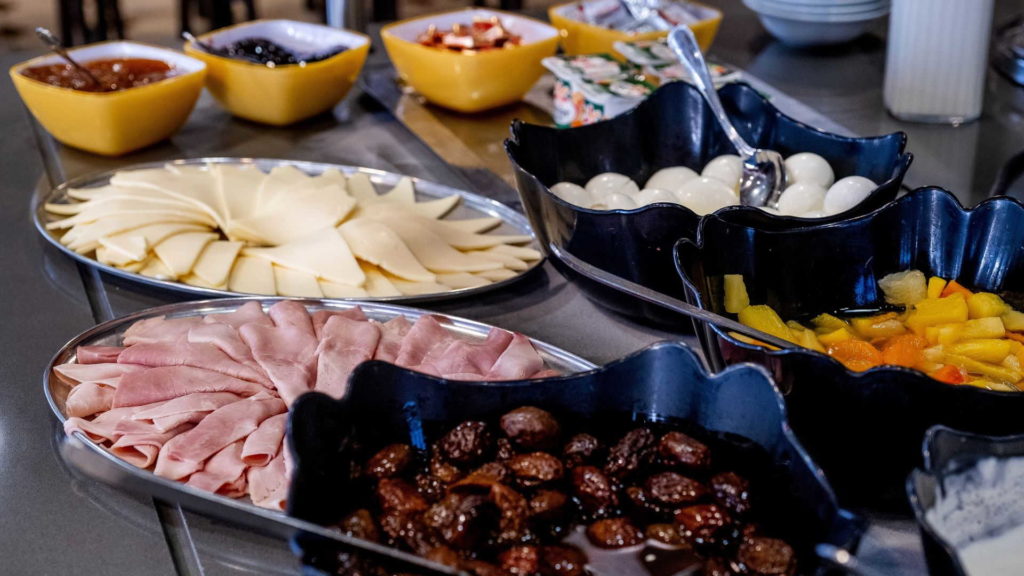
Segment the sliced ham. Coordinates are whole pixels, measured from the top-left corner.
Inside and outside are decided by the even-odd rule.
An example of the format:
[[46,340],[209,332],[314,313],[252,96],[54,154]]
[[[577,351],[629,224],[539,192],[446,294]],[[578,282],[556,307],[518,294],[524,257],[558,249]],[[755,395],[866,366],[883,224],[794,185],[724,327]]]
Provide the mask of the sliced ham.
[[380,336],[380,330],[377,324],[364,321],[354,320],[338,315],[329,318],[323,327],[317,353],[318,363],[315,390],[339,399],[345,392],[350,374],[357,365],[372,358],[377,347]]
[[117,362],[118,356],[124,347],[116,346],[78,346],[76,352],[76,359],[79,364],[89,364],[112,363]]
[[286,411],[286,405],[278,398],[249,398],[222,407],[209,414],[194,428],[169,440],[160,451],[155,468],[155,473],[166,478],[175,479],[184,478],[201,469],[204,461],[228,445],[244,438],[253,432],[264,419]]
[[247,484],[245,474],[247,464],[241,459],[243,441],[239,440],[230,444],[212,456],[201,470],[191,475],[188,479],[187,484],[200,489],[230,497],[240,497],[245,495]]
[[288,451],[282,448],[266,467],[250,467],[247,473],[250,498],[258,506],[280,510],[285,510],[288,487],[288,477],[286,472],[285,455]]
[[179,366],[189,366],[203,369],[252,382],[257,382],[269,387],[270,383],[266,375],[262,370],[242,364],[234,360],[214,344],[183,342],[172,343],[161,343],[139,344],[128,347],[120,354],[119,362],[154,367]]
[[267,313],[277,327],[292,326],[304,332],[308,333],[311,337],[315,338],[311,316],[304,305],[292,300],[284,300],[275,304],[268,309]]
[[401,348],[404,339],[411,329],[412,325],[405,316],[398,316],[380,325],[380,339],[374,355],[374,359],[394,363],[399,355]]
[[436,317],[428,314],[417,319],[402,341],[399,352],[395,360],[395,364],[406,367],[415,367],[421,364],[433,348],[437,347],[446,348],[455,337],[439,323]]
[[140,320],[126,330],[123,340],[124,347],[142,343],[179,342],[185,340],[188,332],[191,327],[202,322],[202,317],[168,318],[162,316]]
[[240,327],[240,334],[244,342],[249,345],[256,360],[266,373],[282,398],[289,405],[301,394],[311,389],[315,381],[317,341],[313,336],[311,326],[308,330],[289,324],[271,327],[260,325],[248,324]]
[[254,466],[266,466],[282,447],[286,431],[288,412],[272,416],[263,421],[255,431],[246,438],[241,454],[242,461],[247,465]]
[[114,442],[122,436],[123,432],[117,432],[118,425],[125,420],[130,420],[132,413],[138,408],[134,407],[113,408],[101,414],[92,420],[76,417],[69,417],[64,424],[65,433],[70,435],[76,432],[81,432],[94,442],[101,442],[105,441]]
[[487,380],[516,380],[528,378],[544,368],[544,361],[528,339],[521,334],[515,333],[510,344],[497,360],[489,372],[485,375]]
[[95,364],[84,364],[68,363],[55,366],[54,371],[61,381],[72,385],[81,382],[92,382],[108,384],[119,378],[124,374],[141,370],[146,367],[136,365],[111,363]]
[[537,379],[555,377],[562,376],[562,373],[560,371],[552,369],[543,369],[538,372],[530,376],[531,379]]
[[115,392],[114,388],[92,382],[85,382],[76,386],[69,391],[65,404],[65,411],[67,416],[83,418],[112,409]]
[[433,347],[419,366],[411,367],[420,371],[452,379],[467,380],[472,378],[452,376],[460,374],[467,375],[477,375],[474,379],[481,378],[488,373],[513,340],[513,334],[508,331],[492,328],[484,342],[473,342],[460,338],[454,338],[445,348]]
[[158,431],[166,431],[178,427],[181,423],[192,420],[196,414],[208,414],[223,406],[241,400],[241,396],[228,392],[210,392],[189,394],[143,407],[132,414],[131,419],[150,424]]
[[123,376],[115,394],[113,407],[140,406],[199,392],[229,392],[245,397],[254,395],[267,389],[263,385],[239,379],[216,372],[188,366],[166,366],[128,373]]
[[259,302],[255,301],[251,301],[238,308],[234,312],[215,314],[209,314],[202,319],[203,323],[220,323],[225,324],[237,329],[246,324],[255,324],[269,326],[273,326],[273,322],[270,318],[263,310]]
[[319,310],[311,314],[311,319],[315,335],[317,339],[321,338],[322,328],[331,317],[335,316],[339,316],[359,321],[365,322],[369,321],[361,307],[356,306],[350,309],[342,311],[326,310]]
[[148,468],[154,464],[161,448],[168,440],[192,428],[193,424],[187,423],[167,431],[149,431],[123,435],[109,448],[110,452],[116,456],[140,468]]
[[484,381],[485,379],[483,375],[475,373],[443,373],[438,376],[445,379],[456,381]]

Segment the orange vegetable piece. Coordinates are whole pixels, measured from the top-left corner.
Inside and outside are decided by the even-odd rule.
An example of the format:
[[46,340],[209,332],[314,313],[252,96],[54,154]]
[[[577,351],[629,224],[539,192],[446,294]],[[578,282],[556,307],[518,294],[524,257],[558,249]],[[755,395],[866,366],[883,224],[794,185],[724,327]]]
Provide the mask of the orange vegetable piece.
[[931,378],[949,384],[962,384],[966,382],[967,376],[965,370],[953,365],[944,365],[943,367],[928,374]]
[[903,334],[888,339],[882,347],[881,353],[884,364],[889,364],[913,368],[919,365],[924,359],[923,351],[928,345],[927,339],[914,334]]
[[1008,331],[1006,331],[1004,335],[1007,338],[1019,342],[1024,343],[1024,334]]
[[954,280],[950,280],[943,289],[940,295],[941,299],[956,293],[961,293],[965,298],[970,296],[974,293]]
[[883,361],[882,353],[868,342],[860,340],[851,339],[834,343],[827,348],[827,353],[849,369],[856,371],[863,371],[881,365]]

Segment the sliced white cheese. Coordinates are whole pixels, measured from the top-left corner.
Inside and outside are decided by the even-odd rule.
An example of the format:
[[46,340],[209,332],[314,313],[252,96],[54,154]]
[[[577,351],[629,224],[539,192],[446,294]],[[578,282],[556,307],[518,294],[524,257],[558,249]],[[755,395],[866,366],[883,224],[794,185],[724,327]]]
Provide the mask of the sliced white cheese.
[[321,182],[325,184],[332,183],[340,185],[342,189],[347,190],[347,178],[339,169],[325,169],[320,175],[315,177],[313,181]]
[[190,273],[207,245],[218,238],[218,234],[207,232],[186,232],[171,236],[156,244],[153,250],[155,255],[163,262],[165,266],[178,276],[184,276]]
[[177,223],[158,223],[145,226],[126,232],[101,238],[100,241],[108,246],[119,245],[123,242],[134,242],[133,237],[141,236],[148,247],[156,246],[174,235],[191,232],[197,232],[210,233],[208,227],[200,225]]
[[422,266],[409,248],[397,234],[385,225],[371,220],[355,219],[342,224],[338,229],[356,257],[362,260],[375,265],[399,277],[414,281],[431,282],[435,281],[435,275]]
[[360,264],[366,276],[365,288],[369,296],[374,297],[390,297],[401,296],[402,294],[380,269],[370,264],[364,263]]
[[135,273],[139,273],[142,269],[146,267],[153,258],[152,255],[146,259],[142,261],[136,262],[132,262],[118,267],[124,270],[130,272]]
[[506,268],[517,271],[526,270],[529,266],[526,262],[508,254],[504,254],[499,252],[483,251],[468,251],[467,254],[476,255],[480,257],[500,262]]
[[148,188],[159,190],[177,198],[193,202],[212,217],[221,228],[226,226],[225,210],[215,179],[211,177],[208,166],[179,166],[171,168],[142,169],[117,172],[111,179],[111,184]]
[[433,272],[468,272],[498,269],[504,266],[496,260],[459,252],[425,226],[410,219],[399,217],[374,220],[385,225],[397,234],[421,264]]
[[267,295],[277,295],[275,274],[272,263],[266,259],[243,256],[239,256],[236,260],[228,282],[228,289],[234,292]]
[[462,219],[452,219],[444,220],[444,223],[451,226],[468,233],[479,233],[487,231],[499,226],[502,222],[501,218],[495,217],[482,217],[484,218]]
[[204,279],[193,274],[190,274],[178,280],[187,284],[209,289],[222,290],[226,289],[226,285],[211,284]]
[[255,165],[247,164],[241,165],[219,164],[211,164],[211,173],[217,181],[217,189],[221,202],[225,209],[225,217],[227,221],[234,219],[248,217],[255,211],[259,189],[267,175],[260,170]]
[[514,277],[518,275],[518,273],[514,271],[503,268],[502,269],[479,272],[473,273],[479,276],[495,282],[506,280]]
[[310,231],[334,227],[344,219],[355,205],[355,200],[347,195],[336,185],[315,189],[302,195],[302,201],[275,203],[272,210],[262,211],[247,218],[233,220],[226,232],[229,238],[248,241],[256,244],[269,245],[282,245],[309,235]]
[[460,249],[469,250],[483,249],[502,244],[521,244],[533,240],[529,235],[518,235],[477,234],[464,231],[457,226],[449,226],[449,221],[432,219],[407,210],[408,205],[400,204],[375,204],[361,207],[358,216],[377,220],[389,225],[396,221],[407,222],[413,222],[427,228],[453,246]]
[[101,237],[99,241],[100,245],[97,249],[97,258],[102,262],[117,265],[123,265],[133,262],[138,262],[146,259],[149,252],[149,244],[144,235],[129,233],[108,237]]
[[111,250],[101,245],[95,249],[95,254],[96,260],[103,264],[120,268],[146,261],[146,256],[140,260],[116,250]]
[[350,286],[326,281],[321,279],[318,283],[323,296],[327,298],[364,298],[368,296],[368,292],[363,288]]
[[347,187],[348,193],[360,203],[372,203],[377,201],[378,196],[372,183],[368,175],[361,172],[356,172],[348,176],[347,183]]
[[503,244],[487,249],[486,252],[492,252],[510,255],[524,261],[532,261],[541,259],[543,255],[538,251],[532,248]]
[[140,269],[138,273],[145,276],[155,278],[161,280],[176,280],[177,278],[158,258],[150,258],[147,262],[145,266]]
[[323,294],[316,277],[305,272],[279,266],[273,266],[277,293],[282,296],[321,298]]
[[379,196],[379,200],[390,202],[400,202],[410,204],[416,203],[414,186],[412,180],[407,177],[403,177],[398,182],[390,191]]
[[243,255],[263,258],[281,266],[304,272],[331,282],[357,287],[361,287],[365,281],[365,276],[355,259],[348,245],[336,228],[330,227],[321,229],[295,241],[269,248],[245,248]]
[[490,284],[490,280],[469,273],[461,272],[455,273],[443,273],[437,275],[437,282],[453,289],[458,289],[473,288]]
[[287,165],[273,167],[263,180],[257,192],[255,210],[260,211],[267,205],[276,200],[278,196],[287,195],[291,190],[301,187],[311,179],[308,175],[296,167]]
[[224,241],[219,240],[208,243],[192,268],[192,274],[209,284],[215,286],[225,286],[236,258],[243,245],[241,242]]
[[449,287],[443,285],[435,282],[412,282],[403,280],[395,277],[387,276],[388,279],[402,295],[413,296],[442,293],[452,291]]
[[190,220],[169,215],[162,215],[151,214],[147,215],[127,215],[107,217],[92,223],[76,226],[67,232],[61,239],[69,248],[84,253],[94,250],[99,244],[99,238],[110,236],[138,229],[148,225],[166,223],[193,224]]
[[129,215],[146,215],[150,214],[165,215],[171,215],[188,220],[194,220],[198,223],[209,226],[217,225],[215,221],[196,207],[171,200],[160,200],[112,197],[88,202],[83,204],[84,208],[74,215],[64,219],[48,223],[45,227],[50,230],[68,228],[72,226],[96,221],[110,216]]

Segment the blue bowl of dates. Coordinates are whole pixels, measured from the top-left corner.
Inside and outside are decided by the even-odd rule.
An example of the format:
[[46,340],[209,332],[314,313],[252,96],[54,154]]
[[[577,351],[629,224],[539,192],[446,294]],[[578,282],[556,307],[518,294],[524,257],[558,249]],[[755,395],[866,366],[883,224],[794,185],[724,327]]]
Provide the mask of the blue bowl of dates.
[[[289,499],[290,514],[390,548],[416,554],[449,569],[476,575],[563,574],[816,574],[814,544],[826,542],[854,552],[865,523],[839,507],[825,479],[793,437],[787,425],[782,399],[764,370],[753,366],[734,367],[710,376],[690,348],[664,341],[590,373],[534,381],[487,384],[445,381],[380,362],[365,362],[353,373],[346,396],[339,401],[313,392],[298,399],[290,415],[289,436],[295,466]],[[309,534],[299,534],[293,544],[308,573],[385,574],[400,571],[395,564],[386,569]]]

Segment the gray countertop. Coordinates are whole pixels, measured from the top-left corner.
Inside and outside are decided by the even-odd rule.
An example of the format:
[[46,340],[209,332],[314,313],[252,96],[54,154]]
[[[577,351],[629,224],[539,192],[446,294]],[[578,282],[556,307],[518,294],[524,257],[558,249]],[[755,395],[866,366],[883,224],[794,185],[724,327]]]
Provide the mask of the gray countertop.
[[[41,375],[52,354],[73,336],[98,322],[154,305],[184,300],[183,295],[144,288],[81,268],[38,237],[29,214],[30,196],[49,186],[48,178],[61,179],[140,162],[185,157],[220,156],[275,157],[368,166],[411,175],[507,199],[509,189],[480,189],[480,170],[448,164],[381,105],[357,91],[332,113],[282,130],[233,119],[204,95],[185,128],[166,143],[126,157],[107,159],[54,145],[45,156],[51,160],[44,166],[27,116],[9,81],[0,86],[0,118],[7,129],[0,141],[0,218],[7,249],[0,252],[3,320],[0,343],[7,352],[0,361],[0,486],[5,505],[0,518],[0,572],[14,574],[172,574],[297,573],[298,566],[284,541],[265,537],[81,478],[63,464],[57,450],[62,434],[42,395]],[[885,42],[877,33],[835,50],[811,53],[789,49],[773,41],[738,1],[719,1],[727,15],[711,55],[747,71],[855,133],[870,134],[906,130],[916,159],[907,180],[910,185],[938,184],[955,191],[966,204],[980,201],[1002,162],[1024,145],[1024,92],[993,72],[989,77],[984,116],[979,122],[955,128],[904,124],[887,116],[880,104]],[[539,272],[510,287],[468,300],[437,305],[433,309],[524,332],[600,363],[618,358],[652,342],[679,335],[647,328],[599,309],[547,264]],[[908,517],[871,514],[872,525],[860,552],[865,562],[887,574],[924,574],[919,538]],[[1022,10],[1024,2],[998,2],[997,19]],[[16,53],[0,56],[4,68],[35,54]],[[366,71],[379,74],[386,64],[378,50]]]

